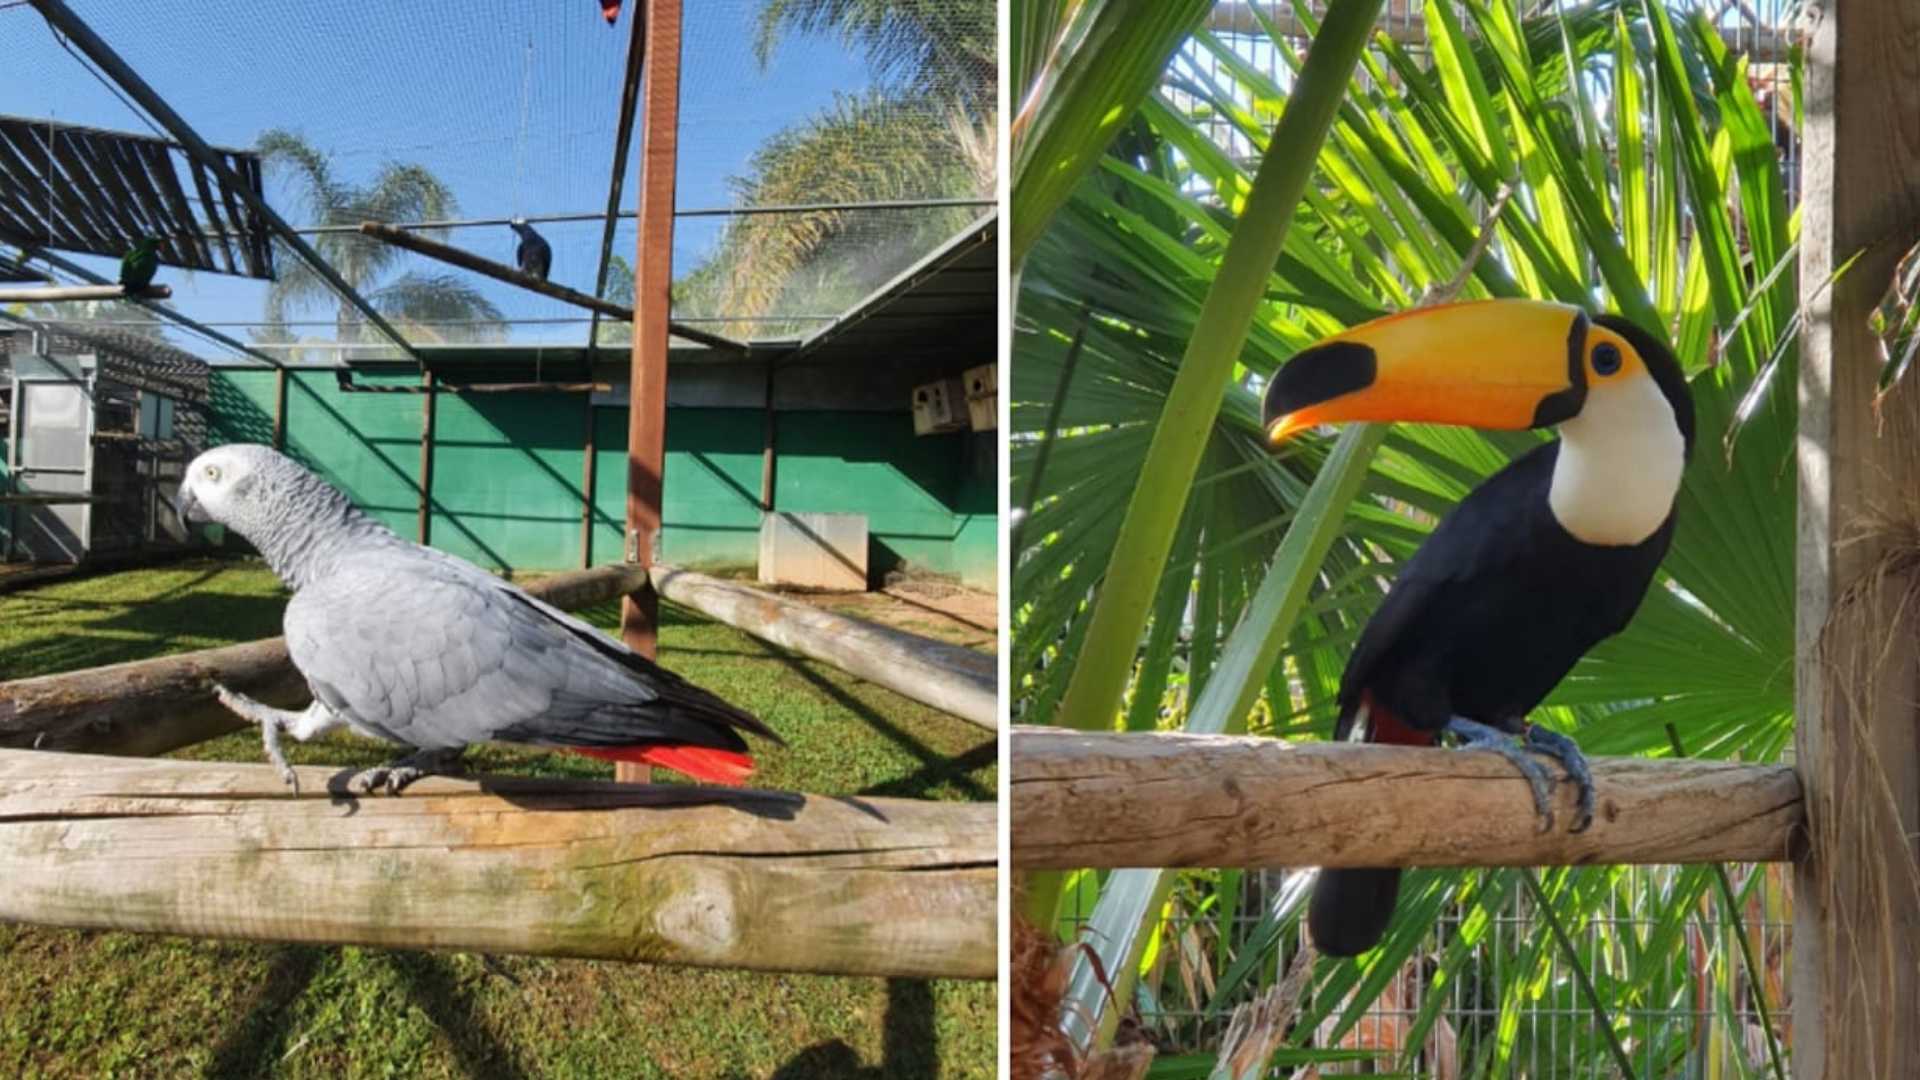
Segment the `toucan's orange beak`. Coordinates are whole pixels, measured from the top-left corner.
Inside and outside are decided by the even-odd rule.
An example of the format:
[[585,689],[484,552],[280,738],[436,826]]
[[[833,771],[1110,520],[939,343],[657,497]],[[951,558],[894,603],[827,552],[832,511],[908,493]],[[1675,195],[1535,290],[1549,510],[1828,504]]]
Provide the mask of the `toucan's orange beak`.
[[1587,391],[1583,357],[1590,324],[1585,313],[1572,306],[1529,300],[1495,300],[1417,309],[1361,324],[1302,351],[1281,366],[1266,389],[1262,415],[1270,445],[1276,447],[1300,430],[1323,424],[1356,421],[1401,421],[1443,423],[1490,429],[1519,429],[1556,424],[1578,413]]

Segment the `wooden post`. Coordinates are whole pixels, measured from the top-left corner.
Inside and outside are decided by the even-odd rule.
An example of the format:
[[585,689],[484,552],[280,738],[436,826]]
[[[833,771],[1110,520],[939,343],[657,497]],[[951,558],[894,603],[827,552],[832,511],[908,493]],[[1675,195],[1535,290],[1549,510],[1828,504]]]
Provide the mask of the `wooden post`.
[[129,290],[118,284],[106,285],[60,286],[0,286],[0,303],[44,303],[140,299],[157,300],[171,298],[171,288],[165,285],[151,285],[143,289]]
[[500,777],[424,779],[400,797],[353,797],[340,790],[341,770],[304,766],[297,798],[270,767],[0,750],[0,920],[244,939],[527,954],[833,974],[991,979],[996,971],[994,804],[850,798],[678,785],[654,787]]
[[848,617],[743,585],[668,566],[654,566],[649,573],[656,593],[709,617],[777,645],[830,664],[834,667],[990,730],[998,730],[997,664],[993,655]]
[[[426,238],[399,227],[375,222],[362,222],[358,228],[363,234],[428,257],[624,321],[635,319],[635,310],[522,272],[517,269]],[[739,352],[743,346],[727,338],[677,323],[669,323],[673,335],[711,348]]]
[[285,447],[287,405],[288,397],[288,369],[284,366],[275,368],[275,399],[272,442],[274,450],[284,451]]
[[[1793,942],[1793,1073],[1801,1080],[1920,1077],[1920,1026],[1911,1022],[1920,992],[1920,847],[1920,628],[1912,599],[1920,577],[1900,528],[1913,529],[1920,511],[1914,485],[1920,462],[1920,386],[1912,375],[1875,408],[1877,356],[1866,321],[1899,258],[1920,236],[1920,53],[1920,5],[1879,0],[1825,0],[1812,10],[1817,19],[1807,52],[1800,280],[1807,315],[1799,377],[1796,759],[1806,792],[1811,842],[1796,867]],[[1835,267],[1862,250],[1863,256],[1829,289],[1824,286]]]
[[770,357],[766,362],[764,409],[763,460],[761,491],[761,508],[765,514],[773,512],[775,501],[777,416],[774,397],[775,383],[775,361]]
[[[641,76],[643,117],[635,273],[635,306],[629,386],[628,463],[625,560],[645,568],[653,564],[661,528],[675,190],[681,42],[681,0],[648,0],[639,16],[647,20]],[[622,637],[629,646],[651,659],[656,654],[658,597],[649,587],[625,598],[622,608]],[[641,779],[642,766],[621,764],[617,775],[622,779]]]
[[434,373],[428,372],[422,375],[423,398],[422,415],[422,432],[420,446],[420,470],[417,534],[418,542],[423,545],[430,543],[431,527],[431,507],[437,398]]
[[586,425],[584,440],[582,528],[581,547],[581,568],[592,566],[593,546],[593,523],[597,477],[597,454],[595,408],[593,402],[593,393],[590,389],[584,396],[584,404]]
[[1089,732],[1017,726],[1011,737],[1011,857],[1015,869],[1312,866],[1518,866],[1787,860],[1791,841],[1805,826],[1800,785],[1792,767],[1684,759],[1592,758],[1597,800],[1595,823],[1578,835],[1565,828],[1575,811],[1572,785],[1555,784],[1556,829],[1542,833],[1524,780],[1511,764],[1491,753],[1344,743],[1292,744],[1266,737],[1160,733]]

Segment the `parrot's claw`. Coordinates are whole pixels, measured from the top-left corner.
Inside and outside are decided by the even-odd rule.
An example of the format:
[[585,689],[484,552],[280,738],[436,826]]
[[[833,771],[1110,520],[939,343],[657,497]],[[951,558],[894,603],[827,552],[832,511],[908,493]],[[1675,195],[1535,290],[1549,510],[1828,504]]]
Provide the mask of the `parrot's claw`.
[[1520,771],[1529,784],[1536,813],[1543,820],[1539,832],[1544,834],[1553,830],[1554,818],[1551,803],[1551,793],[1554,782],[1543,765],[1515,743],[1511,735],[1497,728],[1460,717],[1452,717],[1443,730],[1459,739],[1461,749],[1488,750],[1501,755]]
[[1528,727],[1526,738],[1528,748],[1561,763],[1566,770],[1568,779],[1577,786],[1577,816],[1569,831],[1575,834],[1583,832],[1593,823],[1596,799],[1591,773],[1585,756],[1571,739],[1565,735],[1535,724]]
[[458,759],[464,747],[450,749],[420,750],[383,765],[364,770],[350,777],[347,785],[352,789],[369,795],[381,792],[395,796],[401,794],[405,788],[423,777],[458,771]]

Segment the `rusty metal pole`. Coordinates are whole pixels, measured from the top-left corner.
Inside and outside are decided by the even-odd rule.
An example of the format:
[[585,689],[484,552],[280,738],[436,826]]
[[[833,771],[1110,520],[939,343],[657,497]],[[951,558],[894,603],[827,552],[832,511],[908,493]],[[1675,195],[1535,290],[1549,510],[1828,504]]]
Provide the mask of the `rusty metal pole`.
[[[629,387],[628,467],[625,556],[628,562],[651,567],[656,557],[662,513],[667,379],[681,41],[681,0],[649,0],[639,16],[647,21],[641,76],[642,127],[635,272],[635,307]],[[626,597],[622,606],[622,640],[649,659],[656,653],[658,597],[650,586]],[[641,765],[620,764],[616,778],[636,782],[647,778]]]

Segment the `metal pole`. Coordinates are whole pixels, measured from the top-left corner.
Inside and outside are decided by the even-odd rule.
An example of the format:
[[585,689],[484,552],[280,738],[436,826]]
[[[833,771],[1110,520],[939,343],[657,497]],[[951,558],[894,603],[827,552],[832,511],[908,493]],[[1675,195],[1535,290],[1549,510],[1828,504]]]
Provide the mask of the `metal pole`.
[[225,160],[110,47],[61,0],[29,0],[45,19],[83,52],[178,140],[187,152],[213,172],[325,280],[414,362],[425,365],[411,345],[241,178],[228,165]]
[[[681,41],[681,0],[649,0],[641,16],[647,21],[642,77],[644,95],[635,292],[636,309],[630,368],[626,526],[626,561],[648,568],[655,562],[662,512],[669,328]],[[650,586],[626,597],[622,606],[622,638],[631,648],[652,659],[657,649],[658,596]],[[633,781],[646,778],[640,765],[619,765],[616,778]]]
[[[638,97],[642,61],[646,52],[646,17],[634,17],[632,24],[613,159],[600,252],[597,264],[594,295],[598,297],[604,294],[617,223]],[[595,311],[590,324],[589,345],[597,346],[599,312]]]
[[[674,218],[733,217],[847,211],[889,211],[942,208],[990,208],[998,205],[994,199],[967,197],[776,204],[742,207],[704,207],[676,209]],[[397,228],[427,230],[504,226],[517,219],[509,217],[460,218],[388,223]],[[601,221],[611,215],[623,221],[637,217],[633,211],[577,211],[524,215],[518,219],[534,224]],[[293,227],[292,231],[303,236],[356,232],[356,225],[310,224]],[[218,238],[219,232],[208,230],[204,235]]]

